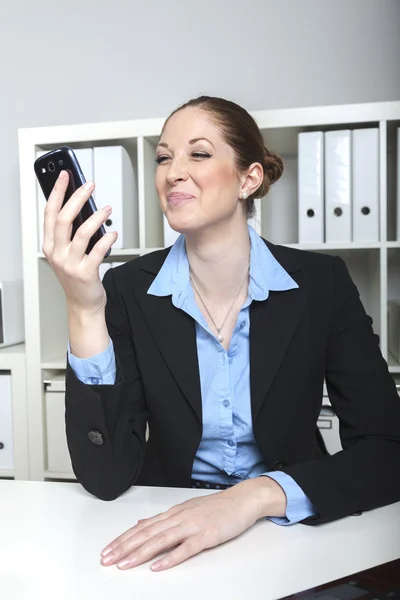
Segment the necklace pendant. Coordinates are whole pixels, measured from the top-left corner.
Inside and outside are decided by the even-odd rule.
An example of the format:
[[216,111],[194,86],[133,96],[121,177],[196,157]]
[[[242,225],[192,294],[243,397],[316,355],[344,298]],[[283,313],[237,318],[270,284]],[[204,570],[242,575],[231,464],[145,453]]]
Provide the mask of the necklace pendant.
[[222,342],[224,339],[222,334],[220,333],[219,332],[217,339],[220,341],[218,342]]

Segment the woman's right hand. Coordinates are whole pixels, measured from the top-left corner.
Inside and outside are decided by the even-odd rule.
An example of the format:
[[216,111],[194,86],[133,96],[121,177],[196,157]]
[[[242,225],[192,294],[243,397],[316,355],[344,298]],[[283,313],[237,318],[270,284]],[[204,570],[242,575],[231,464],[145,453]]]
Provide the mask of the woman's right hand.
[[44,211],[44,236],[42,250],[61,284],[65,293],[69,309],[84,314],[95,314],[104,309],[106,304],[106,294],[99,275],[99,266],[103,260],[105,255],[117,238],[118,232],[110,232],[104,235],[94,246],[89,254],[84,253],[92,236],[108,218],[112,211],[110,206],[97,211],[86,220],[77,230],[71,242],[72,225],[74,220],[94,189],[94,184],[89,182],[77,189],[62,208],[69,177],[67,171],[62,171],[54,186]]

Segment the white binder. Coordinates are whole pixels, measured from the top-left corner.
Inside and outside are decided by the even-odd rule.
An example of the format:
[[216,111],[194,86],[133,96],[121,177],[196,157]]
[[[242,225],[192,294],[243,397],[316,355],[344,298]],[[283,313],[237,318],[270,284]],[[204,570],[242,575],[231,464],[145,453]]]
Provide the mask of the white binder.
[[[93,166],[93,152],[92,148],[88,148],[84,149],[74,149],[74,152],[80,165],[86,181],[93,181],[94,177]],[[38,234],[39,246],[38,248],[41,253],[42,250],[44,229],[43,231],[44,221],[44,209],[46,205],[46,200],[38,182],[36,182],[37,190],[38,223]],[[48,152],[47,150],[45,151],[37,151],[36,156],[38,158]]]
[[352,222],[353,230],[352,241],[357,242],[379,242],[379,132],[378,128],[368,128],[352,130]]
[[325,230],[326,234],[325,239],[326,242],[343,242],[347,243],[351,242],[352,237],[351,216],[351,130],[338,130],[325,132]]
[[397,128],[397,144],[396,149],[397,147],[396,169],[397,175],[396,179],[397,185],[396,193],[397,201],[397,240],[400,241],[400,128]]
[[98,210],[109,204],[113,210],[109,218],[104,225],[106,231],[118,231],[118,237],[112,248],[135,248],[139,247],[138,199],[135,171],[127,151],[121,146],[94,147],[94,180],[96,185],[93,195]]
[[181,233],[176,231],[169,225],[169,223],[165,215],[163,215],[163,220],[164,242],[164,247],[168,247],[173,245]]
[[298,239],[299,243],[320,243],[324,242],[324,136],[323,132],[303,132],[298,135],[298,196],[299,200],[298,213]]

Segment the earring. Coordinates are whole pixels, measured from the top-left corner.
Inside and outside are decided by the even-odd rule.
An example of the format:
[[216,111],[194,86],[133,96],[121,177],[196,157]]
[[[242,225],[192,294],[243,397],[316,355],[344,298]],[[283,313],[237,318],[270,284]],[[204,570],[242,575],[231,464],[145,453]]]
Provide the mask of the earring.
[[245,192],[243,192],[241,196],[243,200],[244,198],[244,201],[247,197],[247,193]]

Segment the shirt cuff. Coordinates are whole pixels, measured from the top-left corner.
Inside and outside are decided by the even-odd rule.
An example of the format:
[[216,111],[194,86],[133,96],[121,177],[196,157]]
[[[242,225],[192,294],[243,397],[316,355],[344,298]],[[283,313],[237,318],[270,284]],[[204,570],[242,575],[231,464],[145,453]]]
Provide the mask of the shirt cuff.
[[274,471],[258,475],[261,476],[267,476],[276,481],[282,488],[285,493],[287,500],[286,517],[266,517],[270,520],[279,525],[291,525],[316,514],[317,512],[315,508],[298,484],[294,481],[292,477],[281,471]]
[[105,351],[94,356],[86,359],[75,357],[71,352],[69,339],[68,342],[68,361],[75,374],[79,380],[86,384],[93,385],[114,385],[116,374],[116,366],[114,349],[112,340],[109,336],[109,344]]

